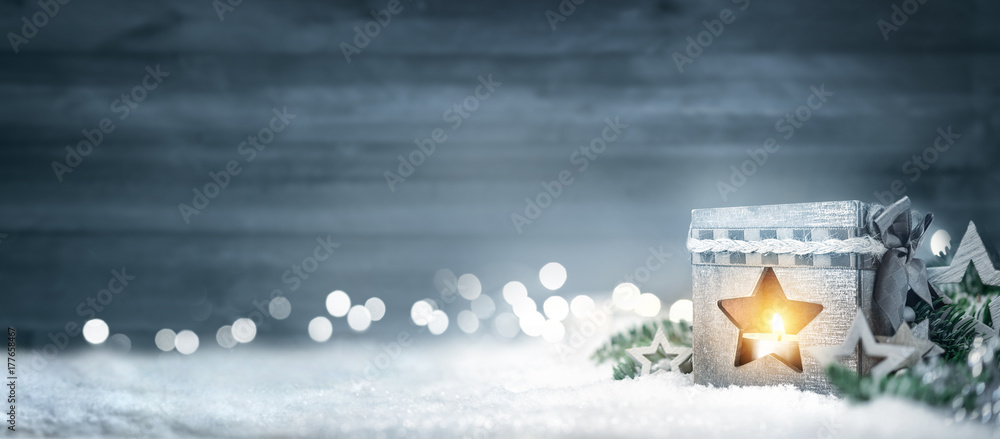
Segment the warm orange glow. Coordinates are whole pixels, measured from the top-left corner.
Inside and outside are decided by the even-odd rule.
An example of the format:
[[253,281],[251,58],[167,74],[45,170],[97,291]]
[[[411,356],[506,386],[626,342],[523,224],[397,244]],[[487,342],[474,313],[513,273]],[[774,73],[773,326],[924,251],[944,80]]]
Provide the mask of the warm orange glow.
[[779,335],[784,335],[785,331],[783,321],[779,314],[775,313],[772,319],[772,333]]

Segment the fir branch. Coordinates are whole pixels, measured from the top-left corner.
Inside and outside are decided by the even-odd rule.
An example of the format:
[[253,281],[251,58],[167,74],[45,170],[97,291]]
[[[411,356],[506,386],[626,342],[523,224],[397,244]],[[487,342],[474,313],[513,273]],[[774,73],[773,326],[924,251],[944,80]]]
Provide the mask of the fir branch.
[[939,299],[935,299],[934,308],[922,301],[915,304],[913,308],[915,312],[917,323],[929,318],[929,339],[937,344],[945,351],[942,357],[946,362],[963,361],[968,355],[976,334],[974,330],[974,323],[966,314],[962,306],[954,303],[946,304]]
[[993,406],[1000,389],[1000,344],[995,341],[988,343],[976,341],[964,361],[947,361],[936,359],[920,363],[913,367],[882,378],[867,376],[860,377],[853,371],[839,364],[833,364],[827,368],[827,374],[832,384],[845,396],[855,401],[867,401],[880,396],[894,396],[952,410],[955,420],[965,419],[997,422],[993,415]]
[[[944,406],[951,403],[955,397],[962,394],[962,389],[967,380],[937,380],[926,383],[923,378],[924,372],[917,373],[913,370],[909,370],[879,379],[869,376],[859,376],[853,371],[839,364],[832,364],[826,369],[831,383],[841,391],[843,395],[854,401],[868,401],[879,396],[893,396],[923,402],[933,406]],[[944,366],[950,370],[955,366]]]
[[625,378],[634,378],[639,375],[640,369],[639,364],[629,357],[627,357],[618,361],[613,367],[612,372],[614,380],[621,380]]
[[666,319],[658,321],[647,322],[611,336],[609,340],[592,354],[591,358],[598,364],[608,361],[619,361],[625,358],[629,358],[625,350],[633,347],[647,345],[651,342],[658,328],[662,328],[668,340],[672,344],[681,345],[691,347],[692,332],[691,327],[687,322],[676,323]]
[[988,285],[983,283],[974,265],[970,262],[961,281],[957,283],[945,283],[936,285],[940,291],[952,299],[955,305],[963,310],[966,315],[973,317],[990,325],[992,319],[987,310],[990,302],[1000,295],[1000,287]]
[[658,328],[662,328],[669,342],[676,345],[692,346],[692,327],[686,322],[675,323],[667,319],[656,321],[650,321],[621,332],[610,337],[609,341],[596,350],[591,357],[598,365],[608,361],[614,361],[613,376],[616,381],[626,378],[634,378],[638,373],[638,364],[627,355],[626,350],[637,346],[645,346],[651,343]]

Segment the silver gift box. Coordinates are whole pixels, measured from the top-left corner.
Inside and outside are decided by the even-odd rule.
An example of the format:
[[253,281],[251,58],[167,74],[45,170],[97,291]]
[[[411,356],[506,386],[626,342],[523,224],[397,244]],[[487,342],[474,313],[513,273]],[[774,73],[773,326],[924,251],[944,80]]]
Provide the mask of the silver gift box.
[[[852,254],[797,255],[793,254],[707,252],[691,254],[693,269],[693,375],[695,383],[719,386],[791,384],[803,389],[824,393],[833,393],[822,365],[806,351],[807,347],[838,345],[844,341],[860,305],[866,316],[872,316],[872,296],[878,260],[871,256]],[[692,210],[690,237],[697,239],[727,239],[751,241],[770,238],[818,241],[866,236],[869,232],[866,222],[869,206],[858,201],[827,202]],[[719,305],[722,300],[751,296],[769,266],[788,300],[822,304],[822,310],[797,333],[801,359],[801,372],[770,354],[738,366],[741,361],[739,349],[745,347],[740,330]],[[859,358],[857,348],[852,356],[841,360],[842,364],[860,373],[866,373],[872,366],[870,358]],[[869,321],[877,334],[884,323]]]

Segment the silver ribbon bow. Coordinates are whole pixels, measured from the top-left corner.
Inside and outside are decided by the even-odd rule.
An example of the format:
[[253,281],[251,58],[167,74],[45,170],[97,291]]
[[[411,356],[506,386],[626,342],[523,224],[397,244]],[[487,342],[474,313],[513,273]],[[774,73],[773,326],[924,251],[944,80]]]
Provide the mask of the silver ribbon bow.
[[881,259],[874,290],[874,303],[890,326],[890,330],[894,331],[904,320],[904,309],[908,293],[911,289],[919,298],[931,304],[933,287],[928,283],[925,262],[914,257],[926,231],[933,219],[933,215],[928,212],[921,222],[914,223],[913,214],[910,209],[910,201],[908,197],[904,197],[893,204],[877,212],[872,222],[872,226],[877,237],[887,248]]

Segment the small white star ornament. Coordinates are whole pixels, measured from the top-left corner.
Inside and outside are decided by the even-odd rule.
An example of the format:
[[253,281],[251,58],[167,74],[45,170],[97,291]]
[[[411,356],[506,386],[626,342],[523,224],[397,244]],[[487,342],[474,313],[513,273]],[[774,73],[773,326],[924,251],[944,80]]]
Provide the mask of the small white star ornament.
[[911,346],[907,346],[878,343],[870,329],[863,311],[859,308],[855,318],[844,342],[838,346],[826,346],[805,348],[808,352],[825,366],[834,362],[838,359],[849,357],[855,353],[858,343],[862,343],[862,352],[870,357],[885,358],[872,368],[870,374],[876,377],[884,377],[889,373],[900,368],[916,349]]
[[[929,340],[929,319],[926,319],[915,325],[912,329],[913,336],[922,340]],[[942,355],[945,351],[935,343],[931,349],[923,355],[926,358]]]
[[912,347],[913,351],[904,360],[904,361],[889,371],[890,373],[904,368],[908,368],[914,366],[923,358],[927,356],[938,355],[944,351],[934,343],[927,339],[923,339],[917,336],[905,322],[900,326],[892,337],[878,336],[875,338],[880,342],[900,346],[905,346]]
[[649,356],[659,355],[666,357],[671,357],[669,365],[671,371],[690,372],[691,368],[692,348],[681,346],[674,346],[670,344],[662,329],[657,329],[651,344],[647,346],[626,349],[627,354],[640,365],[640,376],[645,375],[649,375],[654,365]]

